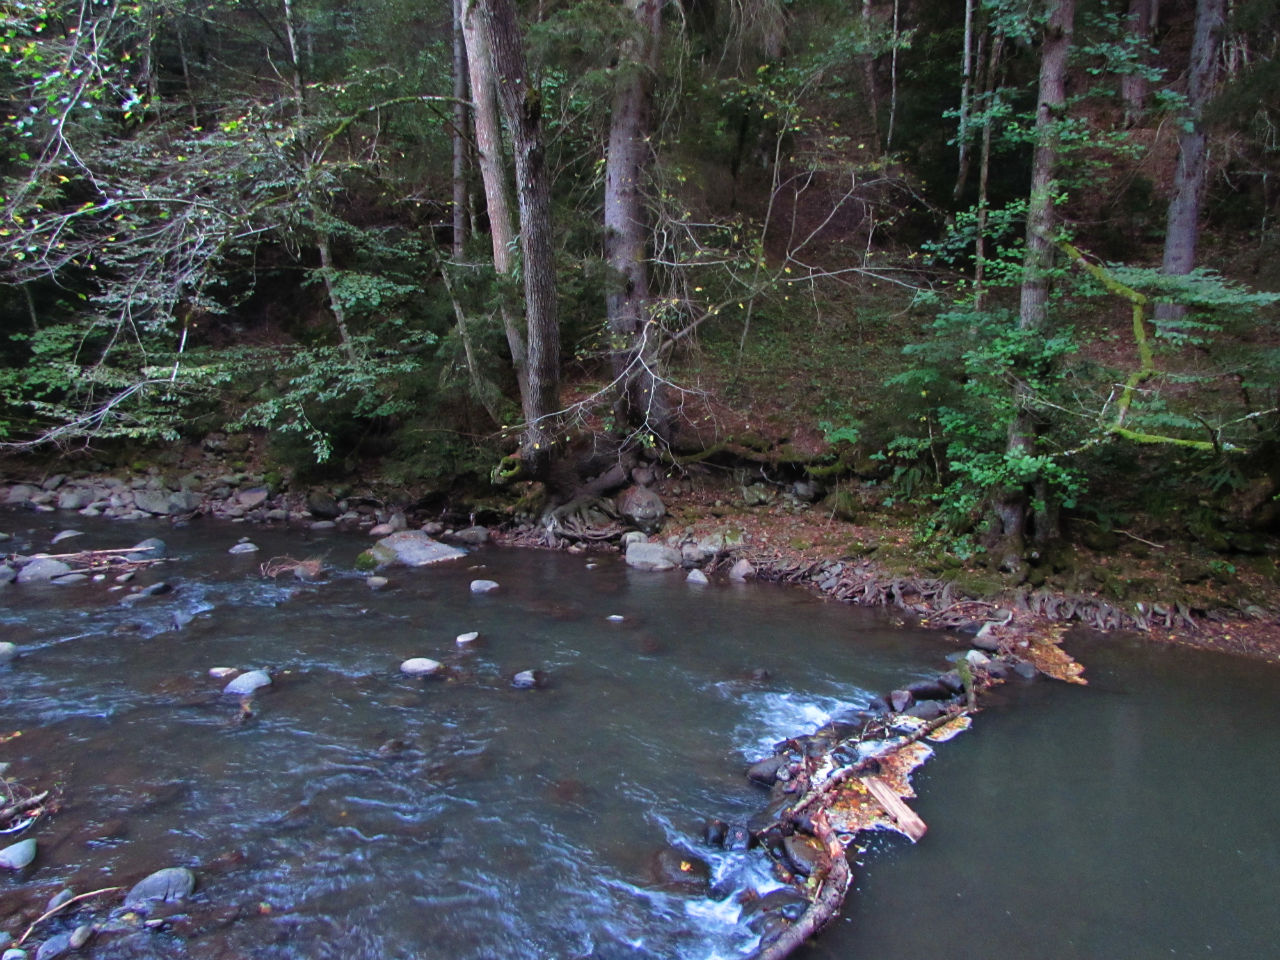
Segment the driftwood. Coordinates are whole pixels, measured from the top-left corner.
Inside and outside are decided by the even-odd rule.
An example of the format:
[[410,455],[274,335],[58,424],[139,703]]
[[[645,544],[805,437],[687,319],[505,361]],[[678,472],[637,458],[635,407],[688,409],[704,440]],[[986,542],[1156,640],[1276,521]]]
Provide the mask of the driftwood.
[[[824,854],[803,890],[809,903],[801,916],[777,936],[763,940],[749,960],[783,960],[824,927],[838,914],[852,881],[842,840],[835,834],[828,810],[839,799],[842,787],[856,780],[886,812],[893,825],[915,842],[928,830],[924,822],[878,774],[881,764],[946,725],[973,713],[973,708],[953,708],[905,736],[892,736],[879,750],[855,763],[841,767],[817,783],[811,779],[817,763],[813,758],[804,758],[790,781],[799,787],[800,797],[769,824],[753,832],[758,839],[775,830],[800,831],[802,823],[822,845]],[[850,739],[856,742],[892,735],[893,721],[889,719],[866,726],[860,734]],[[789,747],[802,747],[798,741],[786,741]]]
[[39,806],[50,795],[48,790],[19,801],[14,802],[0,809],[0,824],[5,824],[21,813]]

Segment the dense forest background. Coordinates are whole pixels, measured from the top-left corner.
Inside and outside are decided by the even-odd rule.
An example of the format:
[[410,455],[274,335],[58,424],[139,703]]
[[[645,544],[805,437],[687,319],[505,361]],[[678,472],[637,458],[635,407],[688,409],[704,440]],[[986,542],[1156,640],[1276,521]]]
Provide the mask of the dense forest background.
[[822,485],[833,515],[866,507],[910,510],[919,530],[965,560],[981,553],[1010,572],[1069,533],[1153,524],[1220,550],[1244,549],[1280,522],[1280,343],[1275,322],[1279,284],[1280,14],[1270,0],[841,0],[439,0],[434,4],[315,0],[5,0],[0,62],[4,110],[0,439],[15,456],[79,453],[106,463],[114,451],[226,432],[269,430],[268,466],[279,484],[361,472],[391,484],[448,487],[528,475],[556,482],[556,465],[595,454],[750,467],[769,481],[805,477]]

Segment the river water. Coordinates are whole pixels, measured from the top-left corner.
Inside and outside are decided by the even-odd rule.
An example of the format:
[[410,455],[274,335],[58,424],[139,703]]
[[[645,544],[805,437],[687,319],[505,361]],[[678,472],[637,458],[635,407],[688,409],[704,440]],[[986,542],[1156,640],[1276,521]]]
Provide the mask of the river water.
[[[671,884],[670,863],[707,861],[718,892],[771,883],[755,858],[707,850],[698,839],[706,819],[746,820],[765,796],[742,779],[742,766],[784,735],[805,731],[884,690],[938,671],[953,648],[930,634],[893,627],[876,615],[767,585],[687,586],[679,576],[633,572],[614,558],[485,549],[444,567],[390,571],[391,587],[374,593],[351,567],[367,540],[206,523],[185,527],[82,523],[85,536],[51,548],[128,546],[146,536],[164,537],[175,559],[114,593],[102,584],[7,586],[0,595],[0,626],[25,655],[1,674],[0,733],[24,732],[0,747],[14,774],[59,783],[65,809],[37,831],[41,855],[25,874],[0,878],[0,919],[70,886],[77,892],[133,881],[165,865],[191,866],[201,883],[192,909],[166,929],[98,938],[93,956],[247,958],[730,958],[752,946],[731,898]],[[970,958],[1267,956],[1254,948],[1275,942],[1276,772],[1255,759],[1280,732],[1280,672],[1265,666],[1114,643],[1087,651],[1093,687],[1032,684],[1009,692],[918,774],[920,811],[933,829],[919,846],[877,841],[863,856],[846,916],[805,956],[837,958],[934,951]],[[207,673],[214,666],[268,668],[277,682],[254,698],[249,719]],[[65,519],[21,513],[0,517],[16,548],[43,550]],[[330,568],[321,583],[263,579],[257,565],[276,555],[323,558]],[[444,660],[447,676],[407,680],[396,668],[411,655]],[[164,579],[173,592],[122,605],[127,589]],[[526,668],[546,672],[545,689],[514,690],[509,679]],[[245,557],[225,552],[243,535],[263,548]],[[495,594],[471,595],[470,580],[498,580]],[[475,630],[482,639],[461,651],[454,637]]]

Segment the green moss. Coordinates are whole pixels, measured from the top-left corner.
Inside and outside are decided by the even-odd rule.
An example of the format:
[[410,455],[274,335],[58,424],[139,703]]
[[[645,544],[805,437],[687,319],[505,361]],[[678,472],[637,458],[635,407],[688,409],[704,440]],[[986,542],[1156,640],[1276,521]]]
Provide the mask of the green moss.
[[360,553],[355,560],[355,567],[357,571],[364,572],[371,572],[377,569],[379,563],[377,558],[372,551],[367,550]]

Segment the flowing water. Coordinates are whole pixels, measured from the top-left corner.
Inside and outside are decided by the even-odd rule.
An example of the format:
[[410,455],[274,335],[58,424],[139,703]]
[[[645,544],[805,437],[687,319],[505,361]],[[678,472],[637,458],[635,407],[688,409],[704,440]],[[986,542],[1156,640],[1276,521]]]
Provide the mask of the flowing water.
[[[176,560],[137,578],[173,583],[175,591],[125,605],[107,583],[8,586],[0,600],[4,633],[25,655],[1,676],[0,733],[22,729],[0,756],[62,785],[65,809],[41,836],[37,867],[17,888],[41,902],[68,883],[78,892],[133,880],[163,865],[190,865],[200,878],[202,901],[218,908],[186,942],[154,935],[99,940],[97,951],[108,956],[527,958],[732,956],[751,943],[732,903],[670,887],[670,865],[693,854],[709,861],[724,887],[768,879],[731,877],[760,865],[701,848],[698,838],[706,818],[745,819],[761,807],[764,793],[744,782],[742,766],[779,738],[820,724],[830,713],[865,704],[873,694],[943,666],[947,648],[930,635],[894,629],[873,614],[819,601],[797,591],[754,585],[692,587],[674,575],[633,572],[616,558],[484,549],[450,565],[390,572],[391,587],[374,593],[350,567],[367,540],[337,534],[303,543],[297,535],[212,523],[179,530],[103,524],[52,549],[129,546],[148,534],[163,536]],[[267,667],[277,682],[254,698],[250,720],[207,674],[215,666]],[[262,579],[258,564],[276,554],[325,557],[332,569],[323,583]],[[445,678],[405,679],[397,665],[413,655],[445,661]],[[513,690],[510,677],[527,668],[546,672],[545,689]],[[58,521],[17,538],[45,550]],[[474,597],[468,583],[479,576],[500,582],[497,593]],[[241,534],[263,548],[247,557],[225,553]],[[455,636],[478,630],[476,649],[458,651]],[[0,877],[0,896],[16,885]]]
[[[190,917],[165,930],[95,940],[93,956],[247,958],[732,958],[752,945],[732,900],[671,885],[671,862],[707,860],[718,890],[770,883],[756,859],[711,851],[697,840],[707,817],[743,820],[760,809],[764,793],[743,782],[742,761],[886,689],[937,671],[952,648],[930,635],[892,627],[876,615],[767,585],[686,586],[678,575],[631,572],[615,558],[483,549],[449,566],[390,572],[391,587],[374,593],[350,567],[366,540],[205,523],[188,528],[77,524],[87,535],[52,548],[124,546],[161,535],[175,559],[128,586],[164,579],[177,589],[127,605],[104,584],[7,586],[0,595],[2,636],[21,645],[24,657],[0,673],[0,733],[24,732],[0,747],[13,772],[59,783],[65,810],[39,830],[40,858],[21,876],[0,878],[0,918],[71,885],[77,892],[133,881],[162,865],[190,865],[201,882]],[[1273,867],[1280,851],[1273,805],[1280,774],[1258,759],[1280,733],[1280,669],[1114,642],[1081,649],[1094,685],[1077,689],[1043,682],[1009,691],[916,776],[930,834],[919,846],[877,841],[864,856],[844,917],[802,956],[832,958],[940,953],[959,958],[1264,957],[1280,936]],[[254,698],[250,719],[207,673],[213,666],[267,667],[277,682]],[[264,558],[323,556],[331,568],[320,584],[259,576]],[[18,513],[0,518],[19,543],[46,550],[60,520]],[[444,660],[447,676],[408,680],[397,665],[412,655]],[[545,689],[516,691],[509,680],[525,668],[545,671]],[[497,593],[474,597],[467,587],[478,576],[500,582]],[[225,553],[241,535],[263,547],[247,557]],[[453,638],[474,629],[482,638],[461,651]]]

